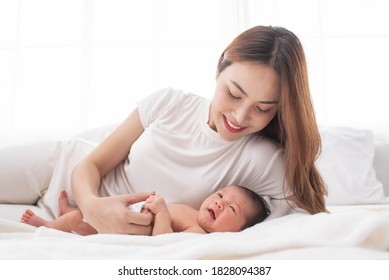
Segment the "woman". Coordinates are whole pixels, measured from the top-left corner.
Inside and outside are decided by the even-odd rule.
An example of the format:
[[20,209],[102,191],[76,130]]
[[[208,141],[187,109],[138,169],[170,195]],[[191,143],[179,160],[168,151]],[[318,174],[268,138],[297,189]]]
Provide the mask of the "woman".
[[128,205],[144,200],[150,194],[137,195],[125,194],[152,191],[169,199],[168,203],[187,203],[195,208],[208,195],[224,185],[234,184],[243,185],[267,197],[274,217],[301,210],[311,214],[326,211],[325,200],[326,190],[322,179],[315,166],[321,143],[309,91],[306,62],[302,46],[297,37],[292,32],[280,27],[256,26],[242,33],[227,47],[220,57],[217,68],[216,88],[212,102],[200,97],[173,89],[162,90],[142,100],[128,118],[82,161],[75,168],[72,175],[72,189],[74,197],[87,222],[100,232],[139,234],[149,234],[152,216],[128,211]]

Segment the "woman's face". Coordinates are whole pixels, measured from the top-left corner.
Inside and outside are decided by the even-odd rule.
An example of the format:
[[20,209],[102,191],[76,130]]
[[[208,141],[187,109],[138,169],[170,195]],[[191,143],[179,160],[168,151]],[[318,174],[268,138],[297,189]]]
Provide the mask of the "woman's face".
[[233,63],[221,72],[217,79],[216,88],[211,107],[208,124],[214,130],[226,141],[234,141],[240,138],[259,131],[266,127],[276,114],[279,107],[280,91],[280,85],[278,76],[272,68],[248,62],[241,63]]

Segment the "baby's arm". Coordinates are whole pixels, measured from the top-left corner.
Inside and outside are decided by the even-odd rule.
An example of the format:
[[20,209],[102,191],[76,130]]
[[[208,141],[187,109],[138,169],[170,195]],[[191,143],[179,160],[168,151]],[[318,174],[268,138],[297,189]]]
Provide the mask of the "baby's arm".
[[151,195],[146,201],[144,208],[148,210],[154,214],[154,224],[152,232],[152,236],[167,233],[172,233],[173,231],[171,224],[171,217],[165,201],[163,198],[155,195]]

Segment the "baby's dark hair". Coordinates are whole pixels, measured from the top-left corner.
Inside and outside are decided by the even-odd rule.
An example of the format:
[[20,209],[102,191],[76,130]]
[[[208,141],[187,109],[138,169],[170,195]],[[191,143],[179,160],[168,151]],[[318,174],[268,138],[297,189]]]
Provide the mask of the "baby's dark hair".
[[255,192],[245,187],[239,186],[239,187],[247,196],[251,201],[253,206],[253,211],[252,215],[248,218],[245,224],[243,225],[242,230],[252,226],[265,220],[270,214],[270,209],[267,203],[264,198]]

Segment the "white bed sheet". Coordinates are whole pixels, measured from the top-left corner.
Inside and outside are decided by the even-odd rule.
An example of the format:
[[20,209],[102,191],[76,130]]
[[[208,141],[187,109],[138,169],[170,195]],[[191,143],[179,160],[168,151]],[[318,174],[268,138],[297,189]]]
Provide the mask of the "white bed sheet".
[[42,227],[36,228],[14,221],[0,218],[0,259],[154,259],[303,259],[314,259],[318,260],[327,259],[389,259],[389,205],[360,205],[358,206],[336,206],[331,207],[332,214],[320,214],[314,215],[294,214],[259,224],[253,227],[238,233],[215,233],[203,235],[188,233],[179,233],[167,234],[153,237],[103,234],[88,236],[81,236]]

